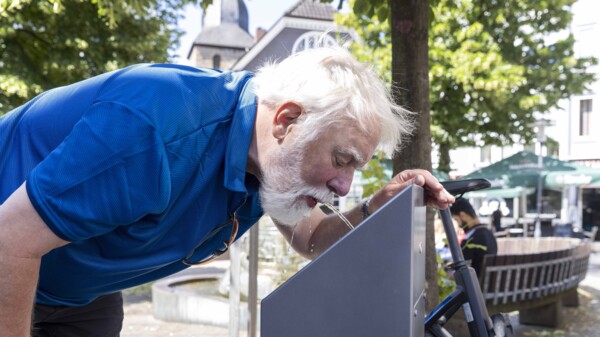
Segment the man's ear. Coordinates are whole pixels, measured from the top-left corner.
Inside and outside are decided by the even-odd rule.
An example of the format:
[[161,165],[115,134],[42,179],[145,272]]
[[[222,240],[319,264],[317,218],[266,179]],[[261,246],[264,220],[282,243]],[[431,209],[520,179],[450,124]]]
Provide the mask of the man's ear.
[[302,113],[303,109],[301,105],[294,102],[288,101],[279,106],[279,107],[276,111],[273,120],[273,136],[279,140],[283,140],[289,131],[289,128],[295,123]]

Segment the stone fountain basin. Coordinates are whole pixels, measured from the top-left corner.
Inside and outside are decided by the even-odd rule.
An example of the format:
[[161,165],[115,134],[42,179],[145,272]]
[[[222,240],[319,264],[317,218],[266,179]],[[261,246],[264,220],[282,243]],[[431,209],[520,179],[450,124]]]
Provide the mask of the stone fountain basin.
[[[218,293],[219,280],[223,273],[207,273],[205,274],[196,274],[176,276],[169,277],[155,282],[152,287],[152,293],[153,313],[156,318],[167,321],[174,322],[205,324],[219,326],[228,326],[229,322],[229,299]],[[248,318],[246,310],[241,310],[240,315],[240,322],[243,327]]]

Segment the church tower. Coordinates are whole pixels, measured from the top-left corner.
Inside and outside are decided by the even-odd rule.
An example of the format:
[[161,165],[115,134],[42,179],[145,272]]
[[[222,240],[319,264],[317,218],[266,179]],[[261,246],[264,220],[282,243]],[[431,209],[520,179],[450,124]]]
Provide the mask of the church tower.
[[213,0],[213,2],[204,13],[202,23],[202,30],[195,40],[188,54],[188,58],[192,65],[199,67],[215,68],[225,70],[230,69],[235,62],[248,51],[250,47],[254,44],[254,40],[248,31],[249,18],[247,8],[243,0]]

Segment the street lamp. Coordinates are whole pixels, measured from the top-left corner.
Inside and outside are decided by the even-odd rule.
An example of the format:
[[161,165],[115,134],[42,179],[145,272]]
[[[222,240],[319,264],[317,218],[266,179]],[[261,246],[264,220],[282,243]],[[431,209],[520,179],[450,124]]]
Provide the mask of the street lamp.
[[546,142],[545,127],[551,125],[549,120],[543,118],[538,120],[533,124],[537,129],[538,156],[538,171],[537,194],[537,214],[535,224],[534,237],[538,238],[541,237],[541,223],[542,201],[543,179],[542,173],[544,165],[543,158],[543,148]]

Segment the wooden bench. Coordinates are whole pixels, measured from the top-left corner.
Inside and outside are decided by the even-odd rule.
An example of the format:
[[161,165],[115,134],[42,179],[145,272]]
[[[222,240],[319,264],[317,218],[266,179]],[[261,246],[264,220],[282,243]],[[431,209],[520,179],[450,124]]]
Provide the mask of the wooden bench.
[[488,309],[490,313],[519,311],[519,323],[556,327],[561,323],[560,305],[573,306],[578,306],[577,289],[579,282],[585,278],[591,250],[591,241],[569,238],[547,237],[545,238],[498,238],[498,255],[489,255],[485,258],[480,280],[482,290]]

